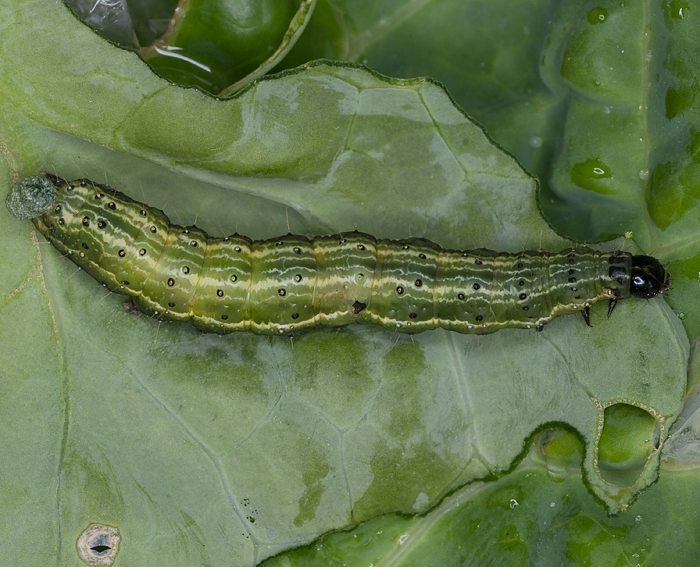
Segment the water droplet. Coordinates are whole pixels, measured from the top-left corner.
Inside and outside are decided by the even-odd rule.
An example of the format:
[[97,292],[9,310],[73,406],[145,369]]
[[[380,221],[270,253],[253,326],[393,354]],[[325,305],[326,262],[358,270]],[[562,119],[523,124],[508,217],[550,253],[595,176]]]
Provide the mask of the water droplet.
[[595,25],[604,23],[608,17],[608,13],[606,9],[602,7],[596,7],[589,11],[587,15],[587,19],[590,24]]
[[581,173],[586,174],[592,178],[604,178],[612,176],[609,167],[605,164],[597,160],[589,160],[580,163],[574,168],[580,166],[581,170]]
[[398,541],[399,545],[403,545],[407,540],[409,536],[408,534],[402,534],[398,539]]
[[529,138],[529,145],[533,148],[540,148],[542,145],[543,141],[541,137],[536,135],[534,135]]
[[519,502],[516,499],[512,498],[511,500],[510,498],[509,505],[512,510],[513,509],[519,506]]
[[635,522],[640,523],[643,519],[642,515],[639,515],[639,514],[635,516]]
[[689,3],[685,0],[672,0],[669,2],[665,2],[665,10],[668,16],[674,19],[679,20],[683,20],[686,16],[689,10]]
[[614,177],[611,170],[606,164],[599,160],[595,159],[590,159],[574,165],[571,172],[571,178],[574,183],[580,187],[594,191],[599,193],[606,194],[610,192],[607,183],[601,183],[602,180]]
[[644,181],[648,179],[649,175],[649,171],[648,168],[641,168],[639,172],[639,178]]

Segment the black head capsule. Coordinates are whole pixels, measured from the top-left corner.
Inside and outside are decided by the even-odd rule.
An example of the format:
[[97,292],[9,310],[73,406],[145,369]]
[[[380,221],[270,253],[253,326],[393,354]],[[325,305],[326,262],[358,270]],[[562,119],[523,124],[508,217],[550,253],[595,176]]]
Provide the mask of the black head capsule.
[[666,291],[669,286],[669,275],[659,261],[651,256],[632,256],[632,265],[630,277],[630,292],[634,297],[650,298]]

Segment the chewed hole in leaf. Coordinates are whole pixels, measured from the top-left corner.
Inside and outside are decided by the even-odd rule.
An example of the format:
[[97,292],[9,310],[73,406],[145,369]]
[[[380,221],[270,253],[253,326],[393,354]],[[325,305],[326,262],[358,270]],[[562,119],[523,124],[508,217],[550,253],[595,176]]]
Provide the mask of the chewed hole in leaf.
[[93,552],[94,552],[98,554],[103,554],[113,548],[109,547],[111,546],[103,545],[96,545],[90,548]]
[[581,438],[575,431],[559,426],[545,429],[534,438],[534,448],[539,459],[542,459],[551,477],[563,479],[574,471],[580,470],[584,450]]
[[81,560],[88,565],[112,565],[116,557],[121,537],[117,528],[102,524],[90,524],[80,535],[76,543],[78,554]]
[[601,476],[607,482],[620,486],[629,486],[639,477],[650,455],[658,448],[659,428],[656,419],[645,410],[635,406],[623,403],[619,403],[606,407],[604,415],[604,424],[598,448],[598,463]]

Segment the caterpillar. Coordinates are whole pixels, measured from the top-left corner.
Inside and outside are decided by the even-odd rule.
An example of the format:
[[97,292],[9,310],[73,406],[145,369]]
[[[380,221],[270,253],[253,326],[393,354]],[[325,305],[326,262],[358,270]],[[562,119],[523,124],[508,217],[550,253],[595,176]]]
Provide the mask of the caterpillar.
[[632,296],[650,298],[668,289],[669,275],[657,259],[622,251],[604,252],[580,246],[558,252],[534,251],[501,254],[488,249],[446,250],[426,239],[384,240],[357,231],[313,238],[291,234],[259,242],[237,234],[222,238],[211,237],[197,227],[173,225],[162,211],[136,201],[110,187],[84,179],[68,181],[47,173],[15,182],[6,200],[9,211],[19,219],[32,219],[36,228],[62,253],[111,290],[131,297],[139,311],[164,319],[188,320],[204,331],[220,333],[247,331],[263,334],[285,334],[321,326],[335,327],[358,323],[370,323],[398,331],[412,333],[438,328],[460,332],[485,334],[505,328],[541,328],[558,315],[580,312],[590,326],[590,305],[606,299],[610,316],[618,301]]

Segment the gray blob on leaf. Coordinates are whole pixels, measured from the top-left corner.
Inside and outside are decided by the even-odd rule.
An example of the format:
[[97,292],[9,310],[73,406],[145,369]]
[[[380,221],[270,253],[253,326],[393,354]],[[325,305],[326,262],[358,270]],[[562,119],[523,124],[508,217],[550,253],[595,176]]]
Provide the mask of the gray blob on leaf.
[[11,214],[19,219],[26,220],[36,218],[50,209],[55,201],[56,197],[56,189],[54,185],[47,176],[35,176],[22,179],[15,183],[12,188],[6,199],[6,205]]

